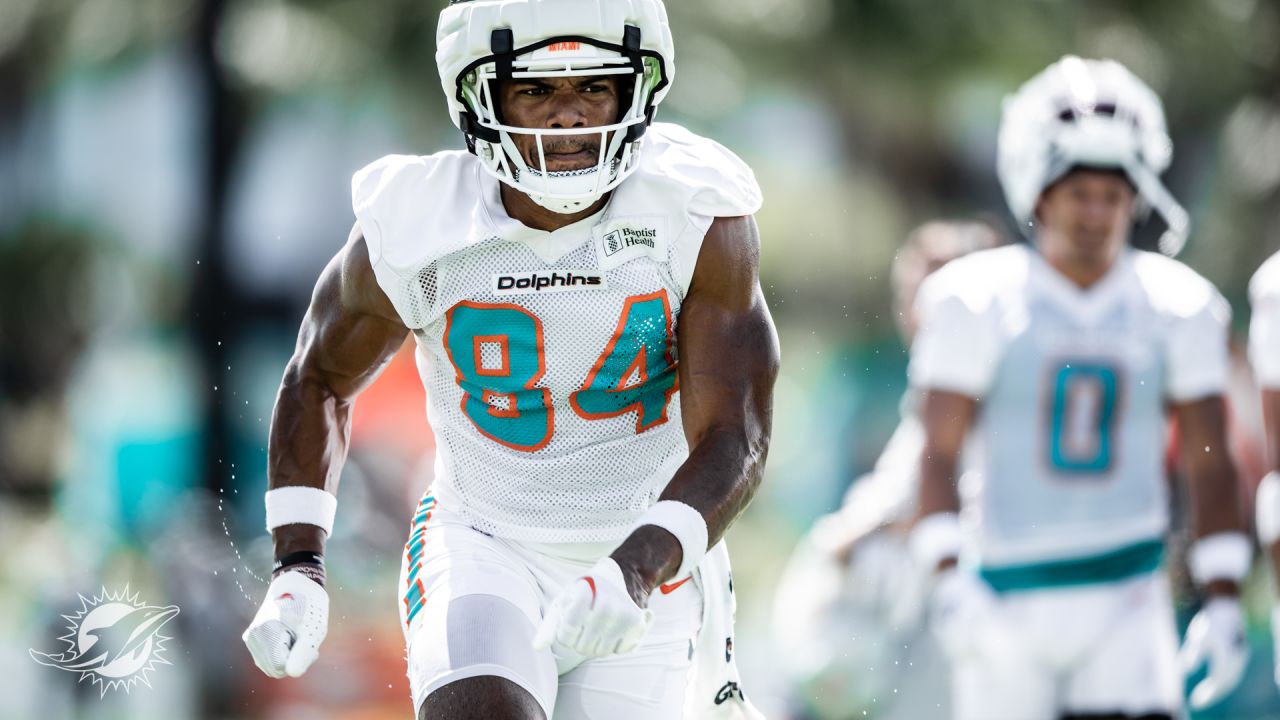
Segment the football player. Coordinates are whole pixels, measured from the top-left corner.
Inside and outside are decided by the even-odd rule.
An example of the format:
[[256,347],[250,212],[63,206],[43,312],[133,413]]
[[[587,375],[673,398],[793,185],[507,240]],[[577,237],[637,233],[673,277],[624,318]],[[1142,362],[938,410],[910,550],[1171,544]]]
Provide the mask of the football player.
[[[1187,217],[1158,179],[1172,156],[1161,103],[1147,86],[1118,63],[1066,56],[1030,80],[1005,102],[998,140],[998,173],[1008,204],[1030,242],[961,257],[925,281],[919,299],[923,323],[911,351],[909,379],[923,394],[920,415],[925,437],[920,464],[919,520],[911,534],[912,553],[922,566],[936,571],[932,603],[934,629],[952,662],[954,716],[965,720],[1181,717],[1183,674],[1207,666],[1207,675],[1190,693],[1192,708],[1213,704],[1238,683],[1247,660],[1238,590],[1250,564],[1250,541],[1243,535],[1234,472],[1224,436],[1229,306],[1211,283],[1167,255],[1136,250],[1128,243],[1134,219],[1153,207],[1169,226],[1159,246],[1172,256],[1185,240]],[[1163,451],[1169,418],[1176,420],[1196,539],[1189,551],[1190,572],[1205,595],[1179,656],[1170,590],[1161,562],[1169,510]],[[957,488],[957,461],[968,442],[974,470]],[[961,533],[960,509],[973,532]]]
[[[853,482],[839,510],[818,519],[810,532],[799,541],[778,588],[773,615],[775,636],[810,713],[821,718],[851,718],[867,711],[877,718],[917,718],[938,713],[938,701],[947,694],[936,645],[922,630],[924,582],[910,561],[906,539],[915,515],[919,459],[924,435],[916,413],[917,398],[910,391],[901,399],[902,418],[871,472]],[[904,340],[909,344],[919,323],[914,312],[914,298],[923,279],[955,258],[1000,244],[1000,234],[986,223],[967,221],[932,221],[912,230],[894,260],[891,273],[895,317]]]
[[[776,334],[757,279],[759,240],[753,216],[762,200],[751,170],[727,149],[678,127],[652,122],[676,70],[671,36],[662,0],[472,0],[451,3],[439,17],[436,60],[453,121],[463,131],[468,151],[381,158],[354,175],[355,224],[347,243],[321,276],[279,393],[272,422],[267,516],[278,559],[266,600],[244,638],[261,670],[272,676],[299,675],[315,660],[328,623],[322,557],[347,443],[351,403],[412,334],[438,448],[435,482],[416,508],[403,560],[399,608],[415,711],[418,718],[680,718],[688,684],[700,717],[753,717],[732,673],[731,584],[722,536],[758,487],[770,437],[771,392],[779,361]],[[691,663],[706,672],[689,682]]]
[[[1263,416],[1269,466],[1273,469],[1260,482],[1255,500],[1256,528],[1260,544],[1269,556],[1277,578],[1280,578],[1280,473],[1280,252],[1264,262],[1250,280],[1249,287],[1252,314],[1249,331],[1249,355],[1256,381],[1261,389]],[[1280,685],[1280,605],[1272,610],[1271,624],[1276,665],[1276,682]]]

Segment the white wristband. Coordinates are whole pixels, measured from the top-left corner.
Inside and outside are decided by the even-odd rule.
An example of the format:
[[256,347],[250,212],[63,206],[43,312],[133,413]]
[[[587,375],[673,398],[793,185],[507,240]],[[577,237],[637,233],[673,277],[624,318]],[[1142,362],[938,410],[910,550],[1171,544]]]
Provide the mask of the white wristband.
[[682,502],[662,499],[649,508],[636,523],[635,529],[648,524],[663,528],[675,536],[682,548],[682,559],[681,564],[674,578],[683,578],[692,573],[700,563],[708,550],[709,535],[705,520],[701,513],[692,507]]
[[1249,540],[1243,532],[1221,532],[1201,538],[1193,543],[1188,554],[1188,564],[1192,578],[1198,585],[1204,585],[1214,581],[1224,580],[1238,583],[1243,580],[1249,571],[1252,557],[1252,548]]
[[959,557],[962,541],[962,535],[958,514],[944,512],[931,514],[917,522],[912,531],[909,540],[910,553],[918,567],[928,573],[933,573],[944,559]]
[[1280,472],[1272,471],[1265,476],[1258,487],[1255,499],[1255,518],[1257,534],[1261,544],[1265,547],[1271,545],[1280,539]]
[[265,495],[266,517],[266,528],[268,533],[281,526],[291,524],[308,524],[317,526],[325,530],[326,536],[331,534],[337,507],[336,496],[322,489],[306,486],[287,486],[269,490]]

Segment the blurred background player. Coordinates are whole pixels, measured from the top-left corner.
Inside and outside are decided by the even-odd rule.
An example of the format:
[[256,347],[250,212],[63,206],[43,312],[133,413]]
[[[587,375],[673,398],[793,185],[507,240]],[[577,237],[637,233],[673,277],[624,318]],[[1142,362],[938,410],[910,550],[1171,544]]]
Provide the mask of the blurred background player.
[[[872,471],[854,481],[839,510],[822,517],[799,542],[779,583],[773,612],[775,636],[797,688],[793,700],[800,716],[835,720],[855,717],[916,718],[946,714],[938,699],[946,697],[945,666],[931,637],[923,631],[924,577],[910,561],[906,538],[916,514],[919,459],[924,440],[914,393],[908,392],[901,400],[901,420]],[[922,280],[953,259],[1001,244],[1001,236],[989,223],[971,221],[932,221],[912,230],[894,258],[891,273],[894,311],[903,340],[910,345],[918,323],[913,305]]]
[[451,4],[440,16],[436,57],[449,108],[471,151],[384,157],[357,173],[352,184],[357,227],[320,278],[272,417],[267,523],[274,535],[277,559],[268,597],[244,637],[258,666],[271,677],[300,676],[317,657],[328,623],[322,552],[335,513],[337,476],[347,448],[350,406],[412,332],[438,446],[436,481],[418,504],[405,550],[400,605],[415,712],[419,718],[679,718],[687,698],[699,717],[751,717],[732,665],[732,583],[721,537],[757,489],[769,441],[771,389],[777,369],[777,340],[757,279],[759,190],[750,169],[723,147],[674,125],[650,124],[674,76],[674,55],[666,12],[660,0],[475,0]]
[[[1250,543],[1242,532],[1234,470],[1225,443],[1228,305],[1210,283],[1174,259],[1130,247],[1134,219],[1153,207],[1168,225],[1159,247],[1173,255],[1183,246],[1188,219],[1157,178],[1172,156],[1161,103],[1149,88],[1118,63],[1066,56],[1029,81],[1005,102],[998,143],[998,173],[1011,210],[1031,243],[977,253],[952,263],[924,282],[919,299],[923,324],[911,350],[910,381],[923,396],[920,414],[925,436],[920,472],[920,517],[911,535],[912,553],[923,567],[937,571],[931,599],[935,632],[952,662],[954,716],[963,719],[1174,718],[1182,713],[1182,672],[1208,664],[1208,675],[1190,693],[1194,709],[1214,703],[1237,684],[1247,660],[1238,590],[1250,564]],[[1206,594],[1206,604],[1191,622],[1180,659],[1167,577],[1161,568],[1169,511],[1163,455],[1167,416],[1176,419],[1196,541],[1188,553],[1192,576]],[[961,451],[972,447],[974,473],[957,489]],[[973,531],[971,544],[962,540],[960,508]]]
[[[1280,578],[1280,463],[1280,252],[1264,262],[1251,279],[1249,287],[1252,314],[1249,329],[1249,356],[1256,382],[1260,388],[1269,472],[1265,476],[1258,488],[1255,502],[1256,528],[1260,544],[1271,562],[1275,577]],[[1271,625],[1276,662],[1275,681],[1280,684],[1280,627],[1280,605],[1272,610]]]

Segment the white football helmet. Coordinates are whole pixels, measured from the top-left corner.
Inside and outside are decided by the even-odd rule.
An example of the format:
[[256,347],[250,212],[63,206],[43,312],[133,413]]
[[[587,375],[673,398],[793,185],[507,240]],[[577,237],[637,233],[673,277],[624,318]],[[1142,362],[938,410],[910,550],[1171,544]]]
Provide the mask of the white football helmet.
[[[663,0],[454,0],[439,16],[436,59],[453,122],[465,133],[468,147],[481,159],[484,168],[502,182],[530,196],[538,204],[557,213],[571,213],[585,208],[623,181],[637,167],[639,142],[670,85],[674,72],[674,48]],[[504,79],[583,76],[614,75],[622,76],[619,120],[613,124],[589,128],[522,128],[503,124],[496,102],[496,81]],[[545,172],[544,137],[584,134],[600,134],[600,152],[594,167],[571,171]],[[538,166],[530,167],[511,138],[518,134],[534,135],[538,153]]]
[[1016,93],[1005,98],[998,140],[997,172],[1009,207],[1025,233],[1032,226],[1036,204],[1043,190],[1077,166],[1122,169],[1138,191],[1141,213],[1154,208],[1164,219],[1167,230],[1158,243],[1161,251],[1173,257],[1183,248],[1189,229],[1189,216],[1158,179],[1169,165],[1172,152],[1161,101],[1149,87],[1122,65],[1112,60],[1093,60],[1067,55],[1025,83]]

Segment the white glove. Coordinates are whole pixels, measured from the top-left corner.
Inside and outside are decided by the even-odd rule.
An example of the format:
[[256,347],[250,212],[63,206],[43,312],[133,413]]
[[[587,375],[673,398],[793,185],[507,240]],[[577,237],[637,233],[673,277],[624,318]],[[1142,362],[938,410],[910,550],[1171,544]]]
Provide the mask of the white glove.
[[940,572],[936,577],[930,604],[930,619],[934,634],[946,654],[953,660],[968,657],[983,657],[1006,660],[1013,656],[1017,643],[1016,635],[999,612],[998,599],[989,585],[976,575],[953,568]]
[[287,571],[276,577],[270,584],[262,606],[242,637],[256,664],[264,673],[273,678],[298,677],[317,659],[320,644],[326,636],[329,607],[329,599],[325,590],[321,585],[299,572]]
[[1237,598],[1215,597],[1208,601],[1194,617],[1188,627],[1179,659],[1185,673],[1190,674],[1208,662],[1208,676],[1192,690],[1189,700],[1192,709],[1199,710],[1218,702],[1235,688],[1242,678],[1250,654],[1245,632],[1245,626],[1242,608]]
[[534,637],[534,650],[546,649],[555,642],[585,657],[595,657],[628,652],[636,647],[647,631],[653,620],[652,610],[639,608],[629,595],[621,570],[613,558],[605,557],[590,569],[587,574],[565,587],[552,603]]

